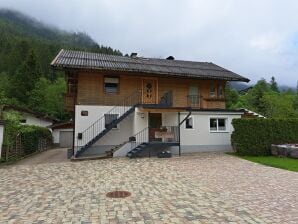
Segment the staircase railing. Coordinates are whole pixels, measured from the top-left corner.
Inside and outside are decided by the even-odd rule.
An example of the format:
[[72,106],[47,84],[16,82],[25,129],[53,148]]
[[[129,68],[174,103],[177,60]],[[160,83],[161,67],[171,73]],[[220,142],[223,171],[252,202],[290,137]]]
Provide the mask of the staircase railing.
[[135,148],[144,143],[148,143],[152,142],[159,143],[179,143],[179,126],[162,126],[160,130],[159,131],[155,131],[153,139],[150,138],[150,132],[151,128],[147,127],[137,133],[133,136],[131,138],[131,150]]
[[149,143],[149,128],[147,127],[137,133],[129,139],[131,139],[131,141],[130,141],[131,143],[131,150],[135,148],[143,143]]
[[136,106],[141,103],[141,97],[140,90],[138,90],[129,96],[125,98],[110,110],[107,112],[82,132],[78,134],[77,143],[77,147],[83,147],[90,143],[91,141],[101,133],[105,131],[107,131],[111,129],[117,125],[117,120],[121,119],[127,112]]

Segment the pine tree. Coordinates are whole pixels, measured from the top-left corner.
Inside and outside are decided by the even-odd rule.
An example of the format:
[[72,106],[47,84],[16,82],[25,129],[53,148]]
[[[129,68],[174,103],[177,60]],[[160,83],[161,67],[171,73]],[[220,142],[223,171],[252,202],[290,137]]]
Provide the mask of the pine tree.
[[11,80],[10,93],[10,97],[16,98],[16,99],[22,103],[27,104],[28,102],[28,96],[29,98],[31,92],[34,88],[37,81],[38,81],[41,76],[40,69],[37,63],[37,62],[34,51],[32,50],[31,50],[22,65],[18,70],[13,76]]
[[279,89],[276,81],[274,76],[271,77],[270,85],[270,89],[275,92],[279,92]]

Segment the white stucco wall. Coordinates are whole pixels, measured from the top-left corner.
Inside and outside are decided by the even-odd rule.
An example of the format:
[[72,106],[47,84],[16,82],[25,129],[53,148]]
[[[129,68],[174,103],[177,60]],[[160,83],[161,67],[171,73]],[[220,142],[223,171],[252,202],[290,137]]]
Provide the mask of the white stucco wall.
[[[234,118],[241,118],[241,113],[233,112],[196,112],[192,111],[192,116],[194,124],[193,129],[185,129],[185,121],[180,128],[181,138],[182,153],[190,152],[209,151],[226,151],[231,149],[231,144],[230,140],[233,129],[231,123]],[[137,107],[134,113],[131,114],[118,125],[119,129],[114,129],[109,132],[102,138],[93,145],[95,146],[109,146],[118,145],[128,141],[128,138],[148,127],[148,112],[141,112]],[[78,133],[82,132],[106,113],[114,107],[110,106],[95,106],[77,105],[76,108],[75,135],[77,139]],[[209,130],[210,118],[223,118],[227,119],[227,127],[226,131],[218,132],[213,132]],[[178,126],[178,112],[166,112],[162,114],[162,126]],[[180,122],[187,116],[188,112],[181,112],[180,117]],[[81,111],[83,110],[88,111],[88,116],[81,116]],[[78,145],[76,140],[76,146],[81,146],[80,141]],[[56,134],[54,132],[53,134],[55,139]]]
[[162,126],[178,126],[178,112],[164,112],[166,113],[162,113]]
[[[207,151],[226,151],[231,149],[231,142],[230,142],[232,131],[233,133],[233,127],[231,123],[234,118],[241,118],[241,113],[219,112],[192,112],[192,116],[194,125],[193,124],[193,129],[185,129],[185,121],[182,125],[180,129],[181,137],[181,145],[184,152]],[[227,118],[227,126],[226,131],[216,132],[211,132],[209,126],[210,118]],[[187,115],[187,113],[181,113],[181,122]]]
[[133,133],[135,134],[139,132],[148,127],[148,112],[140,112],[140,111],[137,107],[135,110],[133,124]]
[[21,123],[23,124],[34,125],[38,126],[45,127],[49,126],[53,124],[53,122],[40,118],[38,118],[34,116],[33,115],[28,113],[24,113],[22,112],[21,114],[23,119],[27,120],[26,121],[26,123]]
[[2,147],[3,143],[4,131],[4,125],[2,124],[0,124],[0,157],[1,159]]
[[[82,141],[77,140],[78,133],[81,133],[89,127],[106,113],[111,110],[114,106],[98,106],[76,105],[75,114],[76,112],[75,121],[75,136],[76,140],[75,142],[75,146],[83,146]],[[133,123],[134,113],[133,113],[127,117],[118,124],[118,129],[113,129],[97,142],[93,146],[100,145],[116,145],[121,144],[125,141],[128,141],[128,138],[132,135],[133,131]],[[88,111],[88,116],[81,116],[81,111]],[[103,130],[96,129],[96,134]],[[104,127],[104,119],[101,121],[103,122],[101,127]]]

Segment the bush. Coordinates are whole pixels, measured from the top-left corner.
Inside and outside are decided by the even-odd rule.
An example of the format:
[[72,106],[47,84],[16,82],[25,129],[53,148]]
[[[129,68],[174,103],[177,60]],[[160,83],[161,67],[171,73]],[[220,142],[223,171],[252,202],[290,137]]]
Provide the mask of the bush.
[[234,149],[238,154],[243,155],[257,156],[270,155],[270,148],[271,144],[296,143],[298,143],[298,119],[245,119],[234,119],[232,122],[234,129],[231,138],[232,145]]
[[37,126],[27,125],[21,125],[19,129],[19,133],[21,137],[22,141],[23,148],[24,150],[24,154],[27,155],[32,153],[38,151],[41,138],[42,139],[47,140],[50,142],[52,140],[52,136],[50,131],[46,128]]

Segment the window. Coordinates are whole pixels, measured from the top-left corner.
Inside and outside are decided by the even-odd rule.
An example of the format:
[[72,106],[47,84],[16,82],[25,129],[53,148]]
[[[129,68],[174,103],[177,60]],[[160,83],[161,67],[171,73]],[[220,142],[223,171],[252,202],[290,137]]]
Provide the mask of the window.
[[[107,114],[103,115],[105,116],[105,128],[107,128],[113,121],[117,120],[118,116],[118,114]],[[117,129],[118,127],[117,125],[113,125],[115,126],[111,127]]]
[[119,89],[119,78],[115,77],[105,77],[104,80],[104,87],[105,93],[111,94],[118,93]]
[[193,118],[192,117],[188,117],[190,118],[186,119],[185,124],[185,128],[188,129],[193,129]]
[[68,74],[67,85],[67,93],[70,95],[74,95],[77,91],[77,79],[75,74]]
[[218,87],[218,97],[221,98],[222,98],[224,94],[223,91],[223,87],[224,86],[220,85]]
[[215,97],[216,88],[214,83],[212,83],[210,87],[210,97]]
[[210,131],[214,132],[219,131],[219,132],[222,131],[227,131],[227,118],[210,118]]

